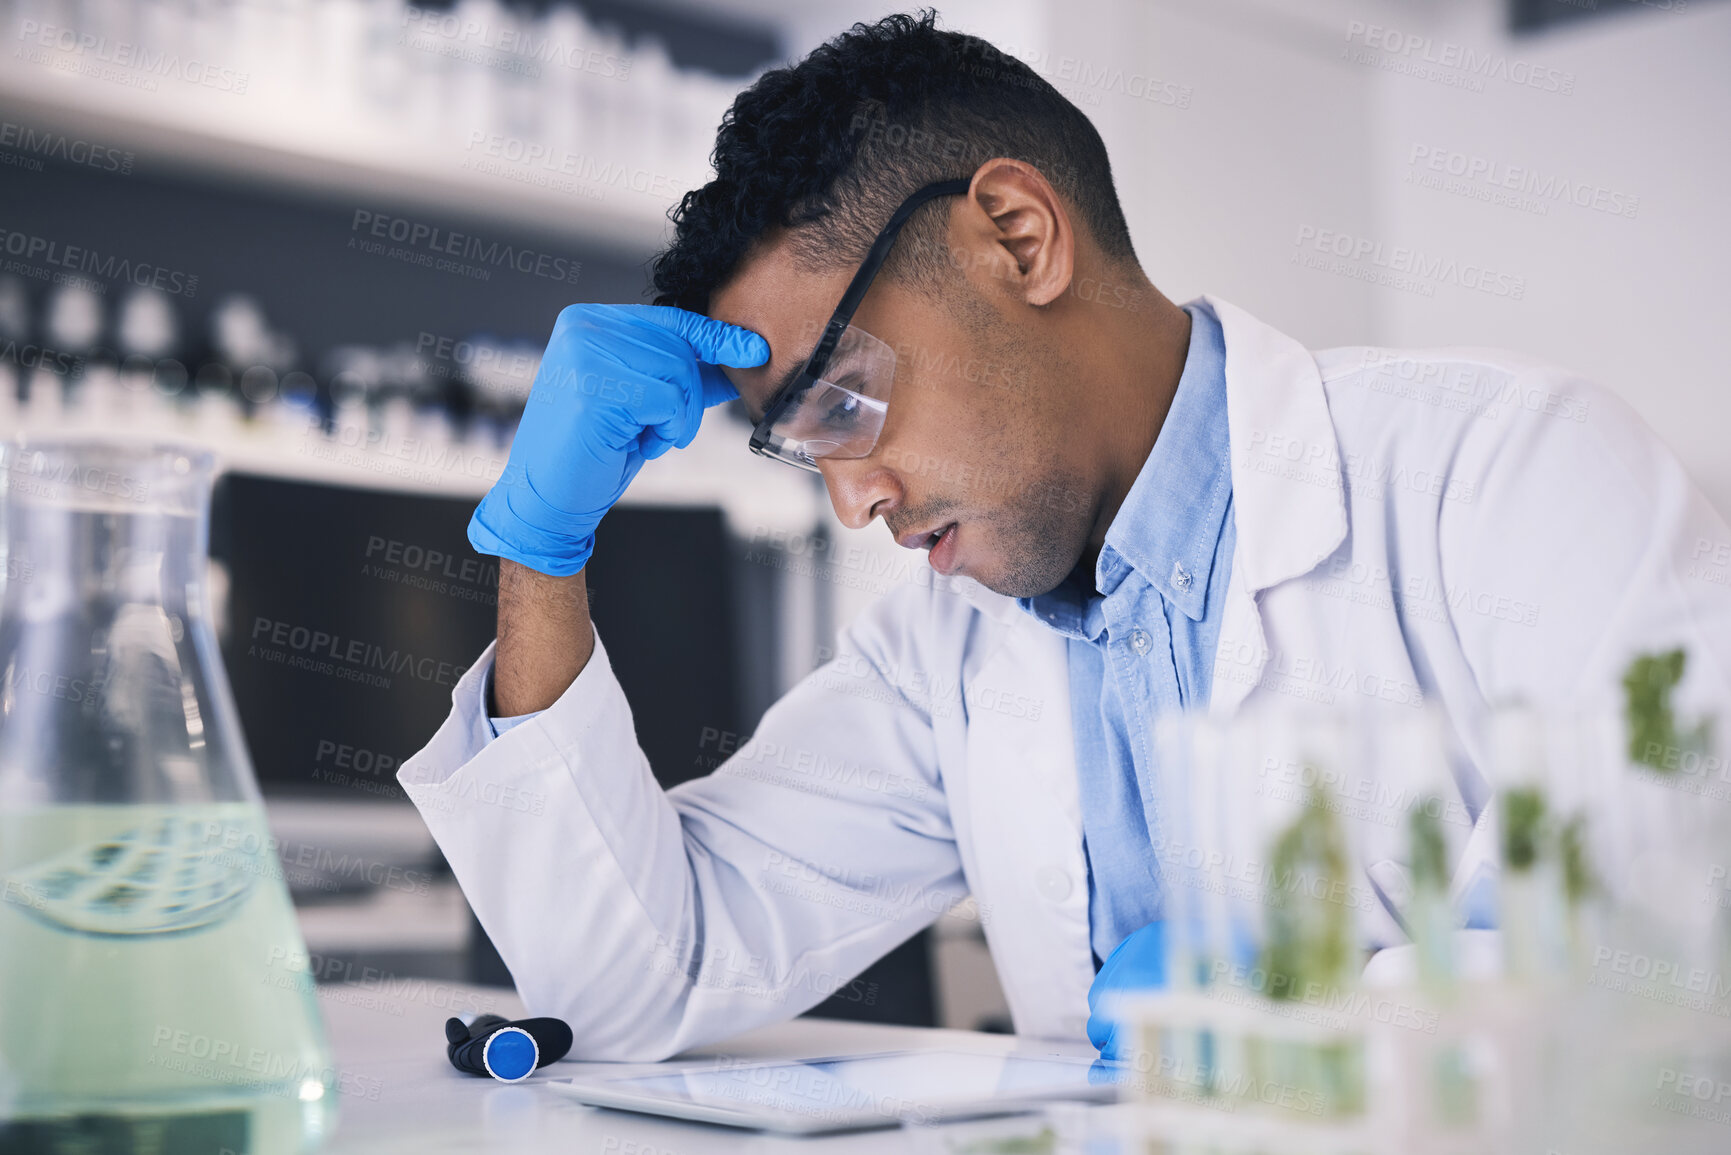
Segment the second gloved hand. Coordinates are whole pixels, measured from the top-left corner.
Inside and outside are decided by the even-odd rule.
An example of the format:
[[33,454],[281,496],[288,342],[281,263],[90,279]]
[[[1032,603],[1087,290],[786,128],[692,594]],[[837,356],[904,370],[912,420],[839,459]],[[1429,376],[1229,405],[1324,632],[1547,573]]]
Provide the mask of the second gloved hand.
[[1121,1060],[1133,1057],[1128,1050],[1131,1040],[1121,1036],[1117,1020],[1104,1013],[1101,1004],[1110,1001],[1109,996],[1122,992],[1159,989],[1166,987],[1166,945],[1165,922],[1157,920],[1130,934],[1114,949],[1097,974],[1087,996],[1091,1014],[1086,1027],[1089,1039],[1105,1060]]
[[645,463],[672,448],[684,448],[695,438],[706,408],[733,399],[738,393],[716,366],[753,367],[769,360],[768,342],[751,331],[685,310],[658,306],[578,304],[562,310],[542,359],[503,474],[477,507],[468,529],[469,542],[481,553],[503,557],[548,575],[567,576],[582,570],[592,552],[595,529]]

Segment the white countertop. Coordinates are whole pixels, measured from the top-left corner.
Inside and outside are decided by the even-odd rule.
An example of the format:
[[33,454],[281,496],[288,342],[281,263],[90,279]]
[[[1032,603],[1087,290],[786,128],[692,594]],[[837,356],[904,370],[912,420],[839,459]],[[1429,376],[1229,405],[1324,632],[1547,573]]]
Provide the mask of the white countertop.
[[[838,1152],[936,1152],[956,1149],[953,1138],[1037,1134],[1048,1123],[1037,1117],[927,1128],[888,1129],[801,1139],[586,1107],[540,1085],[593,1070],[629,1070],[623,1065],[562,1062],[538,1072],[527,1083],[510,1085],[457,1073],[445,1059],[442,1026],[450,1014],[468,1011],[520,1016],[524,1010],[513,992],[430,980],[394,979],[384,983],[336,985],[319,988],[335,1062],[347,1092],[339,1097],[339,1125],[325,1155],[499,1151],[527,1155],[618,1152],[622,1155],[693,1155],[710,1152],[768,1152],[796,1146]],[[983,1033],[800,1019],[748,1033],[721,1045],[692,1053],[768,1059],[913,1049],[1093,1056],[1087,1044],[1029,1040]],[[1111,1110],[1067,1107],[1068,1112]]]

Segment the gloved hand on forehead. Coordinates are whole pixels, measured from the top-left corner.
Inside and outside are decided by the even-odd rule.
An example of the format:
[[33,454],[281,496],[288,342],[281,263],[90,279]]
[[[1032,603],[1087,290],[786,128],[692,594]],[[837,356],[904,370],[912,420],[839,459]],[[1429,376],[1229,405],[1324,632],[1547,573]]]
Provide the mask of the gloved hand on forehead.
[[707,408],[737,397],[737,392],[717,366],[749,368],[769,360],[768,342],[749,330],[678,308],[634,305],[577,304],[561,311],[540,365],[504,471],[476,509],[467,532],[476,551],[509,559],[548,575],[567,576],[581,571],[592,553],[596,526],[648,460],[692,443]]

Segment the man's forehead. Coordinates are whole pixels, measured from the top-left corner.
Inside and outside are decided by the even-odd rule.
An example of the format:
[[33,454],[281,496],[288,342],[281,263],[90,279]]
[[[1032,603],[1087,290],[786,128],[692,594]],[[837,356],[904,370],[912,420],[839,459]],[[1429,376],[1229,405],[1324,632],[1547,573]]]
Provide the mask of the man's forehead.
[[796,257],[789,242],[767,238],[752,248],[730,277],[710,296],[710,316],[755,330],[776,346],[778,334],[785,341],[803,336],[810,343],[838,303],[849,278],[845,272],[819,273]]
[[750,329],[768,340],[772,359],[765,365],[750,370],[728,370],[753,413],[760,413],[775,384],[802,365],[845,290],[848,279],[847,272],[819,273],[797,259],[784,234],[762,239],[741,262],[731,277],[710,296],[709,316]]

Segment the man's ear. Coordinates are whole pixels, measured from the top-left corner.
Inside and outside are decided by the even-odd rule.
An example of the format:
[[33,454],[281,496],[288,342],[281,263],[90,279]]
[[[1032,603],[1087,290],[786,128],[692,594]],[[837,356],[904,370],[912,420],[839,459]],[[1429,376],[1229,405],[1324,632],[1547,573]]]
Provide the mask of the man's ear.
[[971,277],[988,277],[1030,305],[1043,306],[1057,299],[1069,286],[1074,273],[1076,236],[1066,206],[1044,176],[1030,164],[1009,158],[994,158],[981,165],[973,176],[965,205],[952,219],[952,227],[961,229],[959,249],[970,254],[967,271]]

